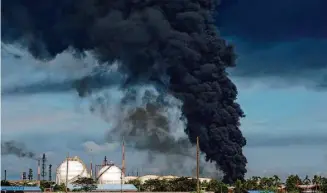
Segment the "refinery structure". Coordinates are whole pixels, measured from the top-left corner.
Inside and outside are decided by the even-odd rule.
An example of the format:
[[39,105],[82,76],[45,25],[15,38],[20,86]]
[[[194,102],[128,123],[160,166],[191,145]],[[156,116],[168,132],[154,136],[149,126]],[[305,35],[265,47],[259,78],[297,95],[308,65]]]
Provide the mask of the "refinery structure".
[[112,162],[108,162],[106,155],[103,162],[101,165],[93,165],[91,161],[89,170],[82,160],[78,156],[70,157],[69,156],[57,167],[56,174],[56,184],[64,184],[68,185],[77,180],[78,178],[83,177],[93,178],[98,184],[125,184],[125,146],[123,140],[122,147],[122,166],[121,168]]
[[[161,180],[166,179],[166,180],[178,178],[178,176],[169,175],[165,176],[154,175],[134,176],[125,176],[124,165],[121,168],[113,163],[114,162],[107,161],[106,156],[102,164],[103,165],[94,165],[93,167],[91,162],[89,169],[78,156],[69,157],[64,160],[58,167],[56,171],[56,184],[70,184],[76,180],[81,177],[89,177],[94,179],[99,184],[124,184],[131,180],[140,180],[141,184],[148,180],[152,179],[156,179]],[[199,181],[210,181],[210,178],[200,178]]]
[[[56,169],[56,173],[55,180],[56,184],[65,184],[67,189],[67,187],[72,188],[72,184],[79,178],[93,178],[96,183],[101,187],[120,184],[120,188],[128,190],[135,189],[135,188],[129,186],[128,182],[132,180],[138,180],[142,183],[152,179],[164,180],[168,180],[172,179],[179,178],[179,176],[167,175],[169,176],[148,175],[138,176],[138,171],[136,176],[132,176],[126,175],[124,141],[122,147],[122,162],[120,167],[112,162],[107,160],[106,155],[101,165],[93,164],[91,160],[89,167],[77,156],[70,157],[69,155],[60,163]],[[47,180],[46,164],[47,160],[44,153],[41,159],[37,159],[37,177],[36,181],[39,187],[41,180]],[[199,153],[198,140],[197,143],[197,178],[198,183],[205,181],[209,182],[212,179],[208,178],[200,178],[199,173]],[[30,182],[33,181],[33,175],[31,167],[29,170],[28,179]],[[52,166],[50,163],[48,171],[48,180],[52,181],[51,170]],[[23,182],[26,182],[27,178],[26,172],[23,172],[22,177]],[[5,181],[7,173],[5,169]]]
[[75,156],[76,157],[69,157],[64,160],[58,167],[56,171],[56,183],[58,184],[67,183],[65,182],[71,183],[78,179],[76,178],[83,177],[91,177],[89,172],[86,166],[83,162],[79,157]]
[[92,162],[89,169],[80,158],[76,156],[73,157],[69,157],[64,160],[58,167],[56,171],[56,184],[68,183],[69,184],[81,177],[87,177],[92,178],[96,180],[98,184],[116,184],[125,183],[125,178],[124,180],[125,175],[122,169],[111,162],[108,163],[106,158],[106,156],[102,165],[94,165],[93,169]]
[[[148,175],[140,176],[126,176],[125,157],[125,147],[123,141],[122,146],[122,166],[120,167],[116,165],[112,162],[107,160],[107,157],[105,156],[102,165],[93,165],[91,161],[89,169],[88,168],[79,157],[75,156],[76,157],[68,157],[57,167],[56,174],[56,184],[64,184],[68,185],[72,183],[76,180],[81,177],[87,177],[92,178],[99,184],[125,184],[131,180],[139,180],[142,184],[146,181],[151,179],[166,180],[178,178],[178,176],[174,176],[170,175],[166,176]],[[206,181],[208,182],[212,179],[208,178],[200,178],[198,174],[199,174],[199,165],[197,162],[197,174],[198,182]],[[198,163],[199,150],[197,141],[197,161]]]

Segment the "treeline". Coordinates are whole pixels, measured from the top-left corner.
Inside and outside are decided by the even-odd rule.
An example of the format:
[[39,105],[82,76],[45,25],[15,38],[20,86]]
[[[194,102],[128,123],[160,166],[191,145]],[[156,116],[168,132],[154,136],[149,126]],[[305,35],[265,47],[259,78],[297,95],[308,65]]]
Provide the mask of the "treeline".
[[[216,180],[212,180],[208,182],[204,182],[200,183],[201,190],[214,192],[221,193],[228,193],[228,187],[233,187],[235,193],[243,193],[249,190],[257,190],[277,192],[282,192],[283,190],[289,192],[300,192],[300,189],[296,186],[301,184],[304,185],[314,184],[318,186],[313,189],[320,192],[327,193],[327,178],[315,175],[311,180],[307,175],[303,180],[297,175],[290,175],[284,183],[278,176],[275,175],[271,177],[259,177],[255,176],[251,178],[244,180],[238,180],[233,184],[225,184],[220,181]],[[183,178],[179,178],[166,180],[152,179],[148,180],[143,183],[137,179],[136,180],[132,180],[126,183],[134,184],[137,187],[139,191],[145,191],[162,192],[166,191],[175,192],[192,191],[196,191],[197,183],[196,179]]]
[[[250,190],[256,190],[276,192],[282,192],[283,190],[294,193],[301,192],[296,185],[309,185],[311,184],[318,185],[313,189],[322,193],[327,193],[327,178],[325,177],[315,175],[311,180],[308,176],[302,179],[297,175],[290,175],[283,183],[278,176],[275,175],[271,177],[259,177],[255,176],[245,180],[238,180],[233,184],[225,184],[217,180],[205,181],[200,183],[200,187],[202,191],[209,191],[219,193],[228,193],[228,188],[233,187],[235,193],[244,193]],[[147,180],[143,183],[138,179],[125,182],[128,184],[133,184],[139,191],[156,192],[195,192],[197,187],[197,180],[184,177],[172,179],[151,179]],[[79,178],[72,184],[77,188],[72,191],[83,191],[88,192],[96,189],[97,185],[94,179],[82,177],[84,178]],[[52,188],[53,191],[65,191],[65,185],[63,184],[59,185],[49,181],[41,181],[40,185],[41,189]],[[14,186],[12,185],[36,186],[35,182],[23,181],[19,184],[1,180],[1,186]]]
[[[143,183],[137,179],[126,182],[128,184],[133,184],[139,191],[156,192],[179,192],[192,191],[196,191],[197,185],[197,180],[195,179],[191,179],[184,177],[180,177],[182,178],[168,179],[162,179],[164,180],[158,179],[151,179],[147,180]],[[229,187],[225,184],[221,182],[216,180],[213,180],[209,182],[205,182],[201,183],[201,186],[203,190],[204,188],[208,191],[218,191],[227,192]]]

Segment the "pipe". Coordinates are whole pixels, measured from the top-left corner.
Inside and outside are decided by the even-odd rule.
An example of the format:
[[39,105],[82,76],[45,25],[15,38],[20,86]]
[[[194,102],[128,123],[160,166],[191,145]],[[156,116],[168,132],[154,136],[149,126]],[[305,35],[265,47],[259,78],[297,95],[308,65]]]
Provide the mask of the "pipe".
[[122,149],[122,172],[125,177],[125,149],[124,140],[123,138]]
[[200,189],[199,176],[199,137],[196,138],[197,142],[196,157],[197,166],[196,170],[197,169],[196,173],[197,177],[197,193],[200,193]]
[[67,161],[66,174],[66,184],[65,189],[66,193],[68,192],[68,187],[67,189],[68,183],[68,170],[69,172],[68,168],[69,170],[68,164],[69,166],[69,152],[67,155]]
[[37,179],[39,182],[41,178],[40,167],[40,159],[38,159],[38,163],[37,172]]
[[92,164],[92,160],[91,159],[90,166],[90,177],[93,178],[93,169],[91,168],[93,168]]

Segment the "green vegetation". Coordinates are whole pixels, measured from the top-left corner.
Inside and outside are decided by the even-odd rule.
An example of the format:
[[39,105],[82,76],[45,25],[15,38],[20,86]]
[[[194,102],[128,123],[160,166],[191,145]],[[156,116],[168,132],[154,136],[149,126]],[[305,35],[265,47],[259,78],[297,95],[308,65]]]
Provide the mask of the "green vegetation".
[[5,180],[1,180],[1,186],[11,186],[11,184],[7,181]]
[[[228,186],[234,186],[234,193],[244,193],[250,190],[260,190],[267,193],[270,192],[279,192],[278,188],[282,186],[282,182],[278,176],[276,175],[270,177],[261,177],[255,176],[244,181],[238,180],[233,184],[228,185],[216,180],[212,180],[209,182],[201,182],[201,190],[210,191],[218,193],[228,193]],[[152,179],[148,180],[143,184],[138,180],[132,180],[126,183],[133,184],[137,187],[139,191],[151,191],[155,192],[164,191],[176,192],[183,191],[196,192],[196,179],[180,178],[175,179],[165,180]],[[314,176],[312,180],[307,176],[302,180],[299,176],[295,175],[290,175],[287,179],[285,184],[287,192],[299,193],[299,189],[295,186],[298,184],[318,184],[319,186],[316,190],[322,193],[327,193],[327,178],[319,176]]]
[[[282,182],[278,176],[275,175],[271,177],[261,177],[255,176],[244,181],[238,180],[233,184],[228,185],[216,180],[212,180],[209,182],[203,182],[200,184],[201,192],[207,191],[211,191],[217,193],[228,193],[228,186],[234,186],[234,193],[244,193],[250,190],[259,190],[262,192],[278,192],[278,187],[282,186]],[[135,185],[139,191],[150,191],[157,192],[161,191],[163,192],[167,191],[172,192],[186,192],[184,191],[195,193],[196,191],[197,184],[195,179],[191,179],[184,177],[179,178],[166,180],[153,179],[149,180],[142,184],[139,180],[132,180],[126,183]],[[292,193],[299,193],[299,189],[295,186],[298,184],[317,184],[320,186],[316,190],[321,193],[327,193],[327,178],[315,175],[311,180],[308,176],[302,179],[297,175],[289,175],[284,184],[287,192]],[[79,178],[72,184],[79,189],[73,191],[79,191],[88,192],[93,190],[97,188],[96,183],[93,178]],[[40,181],[40,188],[44,190],[51,187],[54,192],[62,191],[61,192],[65,191],[65,184],[58,185],[53,182],[45,181]],[[36,181],[27,181],[19,183],[11,183],[2,179],[1,184],[2,186],[21,185],[34,186],[38,185]]]
[[96,181],[92,178],[85,177],[81,177],[77,179],[77,180],[72,183],[75,186],[73,187],[77,187],[77,188],[73,190],[75,191],[84,191],[86,192],[94,190],[97,188]]

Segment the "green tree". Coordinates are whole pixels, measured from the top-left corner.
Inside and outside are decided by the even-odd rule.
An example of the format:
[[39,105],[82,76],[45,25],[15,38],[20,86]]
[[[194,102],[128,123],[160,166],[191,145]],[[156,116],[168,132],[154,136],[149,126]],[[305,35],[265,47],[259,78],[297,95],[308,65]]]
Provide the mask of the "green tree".
[[286,190],[289,192],[294,191],[298,192],[296,191],[299,191],[297,187],[296,186],[297,184],[301,184],[301,180],[298,175],[292,175],[288,176],[288,177],[286,181]]
[[263,190],[271,190],[274,186],[274,178],[270,177],[263,177],[262,179],[261,177],[260,185],[261,183],[261,188],[263,188]]
[[307,174],[304,180],[303,179],[303,184],[307,185],[311,184],[311,180],[309,178]]
[[212,180],[205,185],[207,185],[206,187],[206,191],[214,192],[219,193],[226,193],[228,192],[228,188],[227,185],[217,180],[214,179]]
[[1,180],[1,186],[11,186],[11,184],[7,181],[5,180]]
[[281,181],[279,177],[277,175],[273,175],[273,185],[277,187],[279,187],[281,185]]
[[320,191],[324,193],[327,193],[327,178],[325,177],[321,177],[320,186]]
[[242,193],[243,191],[243,186],[242,181],[238,179],[235,183],[235,193]]
[[195,179],[189,179],[185,177],[182,177],[178,178],[169,180],[169,184],[171,191],[176,191],[180,192],[187,191],[196,191],[197,185],[197,180]]
[[312,183],[315,184],[320,184],[322,180],[322,177],[317,175],[314,175],[313,180],[312,178]]
[[62,192],[66,190],[66,187],[64,183],[60,184],[61,185],[56,184],[54,185],[53,190],[55,192]]
[[133,184],[139,191],[143,191],[142,185],[140,180],[136,179],[132,180],[130,180],[125,183],[129,184]]
[[43,191],[48,188],[52,188],[55,184],[56,183],[49,181],[43,180],[41,181],[40,182],[40,189]]
[[144,191],[155,192],[160,192],[169,191],[169,185],[167,180],[151,179],[149,180],[148,180],[142,185],[144,190]]
[[75,187],[79,187],[77,188],[81,191],[91,191],[96,189],[97,187],[95,180],[92,178],[85,177],[81,177],[79,178],[71,184],[75,185],[73,186]]

